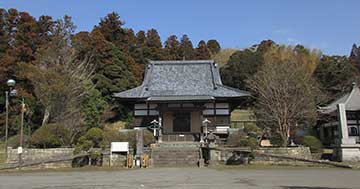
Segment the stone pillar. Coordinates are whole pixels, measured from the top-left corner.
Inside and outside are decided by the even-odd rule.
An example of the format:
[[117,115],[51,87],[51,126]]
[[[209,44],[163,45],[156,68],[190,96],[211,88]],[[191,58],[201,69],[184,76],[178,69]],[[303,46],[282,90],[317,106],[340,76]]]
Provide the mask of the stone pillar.
[[337,105],[338,116],[339,130],[340,144],[356,144],[355,139],[350,139],[349,137],[348,130],[347,119],[346,115],[345,104],[341,104],[343,103]]
[[339,141],[337,146],[334,151],[334,155],[340,159],[342,161],[359,161],[360,159],[360,145],[355,143],[356,142],[355,138],[349,138],[348,131],[347,120],[346,115],[345,104],[338,104],[337,107],[338,114],[339,132]]
[[140,157],[142,155],[143,151],[143,131],[142,129],[138,129],[136,132],[136,156]]

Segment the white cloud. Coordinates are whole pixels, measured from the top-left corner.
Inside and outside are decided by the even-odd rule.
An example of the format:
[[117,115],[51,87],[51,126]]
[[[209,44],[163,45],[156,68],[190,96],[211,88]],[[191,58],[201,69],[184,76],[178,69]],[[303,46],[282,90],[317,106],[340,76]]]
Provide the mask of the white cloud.
[[285,35],[289,33],[289,30],[285,29],[277,29],[273,31],[274,34],[283,35]]

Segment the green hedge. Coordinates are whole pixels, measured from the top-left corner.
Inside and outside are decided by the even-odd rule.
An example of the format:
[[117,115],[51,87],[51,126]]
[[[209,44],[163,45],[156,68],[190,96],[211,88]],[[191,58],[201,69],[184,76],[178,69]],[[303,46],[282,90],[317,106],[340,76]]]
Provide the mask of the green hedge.
[[311,152],[314,153],[321,153],[323,151],[323,147],[321,141],[317,138],[313,136],[304,136],[303,141],[303,145],[309,147]]
[[68,145],[67,144],[70,140],[70,136],[69,132],[64,126],[56,124],[48,124],[41,127],[34,132],[30,138],[30,145],[37,148],[53,148],[60,147]]

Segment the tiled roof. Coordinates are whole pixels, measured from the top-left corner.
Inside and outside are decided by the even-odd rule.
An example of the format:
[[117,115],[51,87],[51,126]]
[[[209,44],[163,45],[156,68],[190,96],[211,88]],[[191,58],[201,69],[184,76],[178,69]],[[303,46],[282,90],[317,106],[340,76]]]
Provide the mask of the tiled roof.
[[193,96],[224,97],[238,97],[249,96],[248,92],[225,86],[222,84],[217,64],[211,60],[191,60],[186,61],[150,61],[147,67],[146,67],[144,80],[141,86],[129,90],[114,94],[114,97],[123,98],[139,98],[146,99],[150,97],[155,97],[161,100],[161,97],[174,99],[179,98],[179,100],[185,96],[189,97]]
[[328,105],[324,107],[321,107],[320,110],[321,113],[328,114],[333,112],[337,110],[337,105],[341,103],[344,104],[345,104],[345,110],[351,111],[355,111],[360,110],[360,91],[359,87],[354,84],[353,88],[351,92],[346,94],[340,98],[332,102]]

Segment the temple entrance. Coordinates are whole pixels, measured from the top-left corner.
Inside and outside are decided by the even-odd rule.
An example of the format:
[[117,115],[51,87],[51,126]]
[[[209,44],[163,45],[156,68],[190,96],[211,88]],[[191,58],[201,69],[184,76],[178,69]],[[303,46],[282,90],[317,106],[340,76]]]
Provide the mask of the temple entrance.
[[163,114],[163,131],[162,140],[164,141],[168,141],[181,142],[179,141],[190,142],[199,141],[200,139],[200,129],[201,125],[200,118],[200,111],[196,110],[171,110],[169,111],[165,111]]
[[177,112],[173,112],[173,132],[176,133],[180,133],[191,132],[191,112],[188,112],[181,111]]

